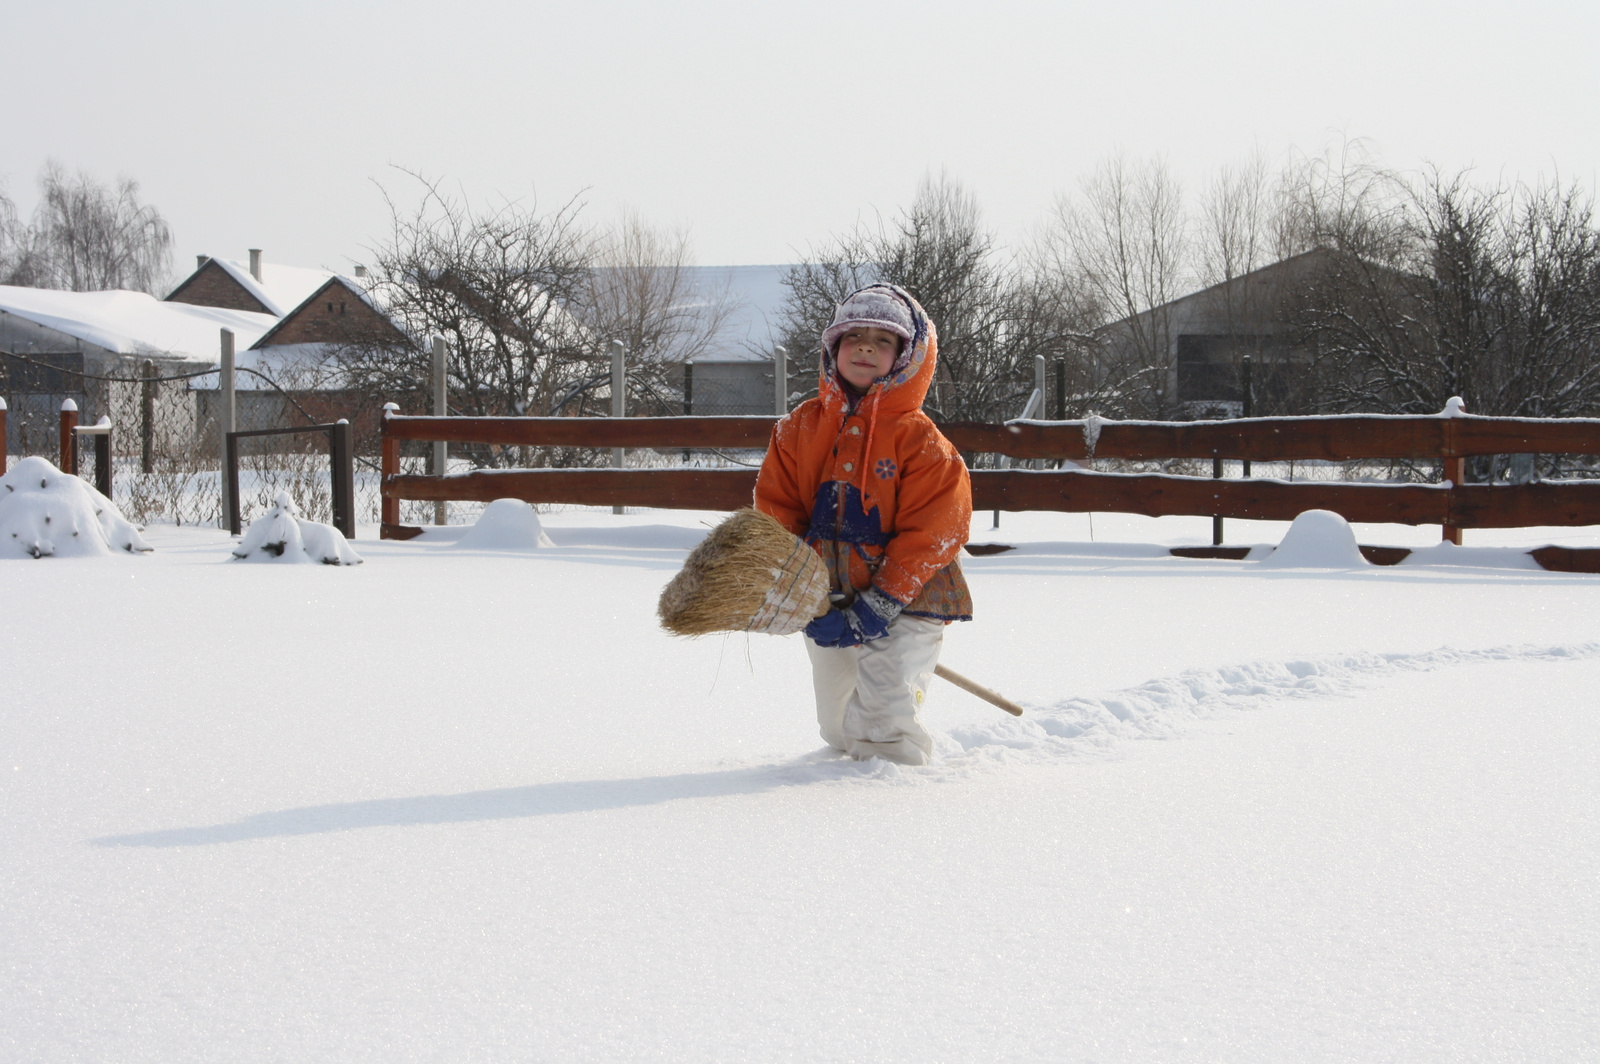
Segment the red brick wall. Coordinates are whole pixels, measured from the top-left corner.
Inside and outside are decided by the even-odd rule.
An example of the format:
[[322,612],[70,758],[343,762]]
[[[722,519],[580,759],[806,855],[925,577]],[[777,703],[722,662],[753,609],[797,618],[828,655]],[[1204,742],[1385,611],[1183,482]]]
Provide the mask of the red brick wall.
[[338,282],[330,282],[311,300],[297,311],[284,318],[268,341],[269,345],[282,345],[321,342],[350,342],[364,338],[381,338],[397,335],[392,325],[359,297]]
[[194,305],[270,314],[270,310],[238,283],[228,272],[214,261],[209,261],[167,297],[167,301],[179,302]]

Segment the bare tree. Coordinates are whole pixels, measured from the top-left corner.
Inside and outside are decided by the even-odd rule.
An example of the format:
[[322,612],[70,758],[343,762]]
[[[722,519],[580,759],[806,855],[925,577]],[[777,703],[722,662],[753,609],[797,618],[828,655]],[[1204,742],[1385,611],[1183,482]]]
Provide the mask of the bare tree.
[[857,228],[812,252],[807,261],[792,268],[784,280],[791,292],[781,322],[789,351],[805,356],[814,374],[820,336],[838,303],[858,287],[875,282],[896,283],[917,298],[936,325],[939,342],[938,374],[924,406],[936,420],[994,420],[1017,415],[1031,387],[1033,355],[1059,355],[1083,327],[1071,312],[1077,305],[1073,300],[1055,300],[1048,283],[1028,275],[1001,250],[993,234],[984,227],[976,197],[955,180],[943,175],[924,179],[913,202],[891,222]]
[[15,204],[6,193],[4,182],[0,179],[0,284],[13,285],[21,283],[22,262],[27,250],[24,230],[18,219]]
[[1431,413],[1459,394],[1473,412],[1517,416],[1588,416],[1600,411],[1600,233],[1594,225],[1592,196],[1576,186],[1474,187],[1464,173],[1447,177],[1435,171],[1413,182],[1393,215],[1401,222],[1385,243],[1386,261],[1353,254],[1333,255],[1296,301],[1296,325],[1320,355],[1323,409]]
[[137,182],[123,176],[112,188],[81,171],[70,176],[57,161],[48,161],[39,176],[40,201],[27,228],[16,225],[15,210],[7,200],[0,213],[0,264],[6,283],[78,291],[129,289],[157,294],[165,289],[171,269],[172,238],[168,225],[155,207],[139,202]]
[[677,413],[680,401],[668,380],[673,369],[706,353],[716,342],[738,304],[727,284],[704,285],[693,270],[693,255],[687,231],[653,228],[635,211],[626,211],[616,225],[600,235],[594,253],[594,262],[578,313],[590,335],[605,343],[616,339],[624,344],[629,364],[630,410],[640,401],[658,413]]
[[[571,309],[580,304],[589,284],[593,237],[578,223],[579,206],[573,201],[546,215],[512,200],[479,209],[443,194],[437,183],[418,178],[424,187],[419,206],[404,211],[391,201],[391,235],[374,251],[373,297],[405,334],[405,340],[350,337],[341,355],[354,382],[372,394],[423,410],[431,373],[426,344],[431,335],[443,335],[450,345],[448,380],[451,409],[470,416],[548,414],[561,407],[568,394],[582,395],[582,384],[604,373],[598,346]],[[479,447],[472,454],[481,464],[508,464],[527,459]]]
[[1077,288],[1083,301],[1108,320],[1095,346],[1093,376],[1112,413],[1169,415],[1177,404],[1171,369],[1173,334],[1168,303],[1192,287],[1191,236],[1180,187],[1161,160],[1150,160],[1136,163],[1119,154],[1101,164],[1081,184],[1076,197],[1059,196],[1048,221],[1037,237],[1033,257],[1060,288]]
[[1237,166],[1224,166],[1213,177],[1202,195],[1195,243],[1198,256],[1198,282],[1207,286],[1221,284],[1254,271],[1279,257],[1274,233],[1278,202],[1267,157],[1258,149]]

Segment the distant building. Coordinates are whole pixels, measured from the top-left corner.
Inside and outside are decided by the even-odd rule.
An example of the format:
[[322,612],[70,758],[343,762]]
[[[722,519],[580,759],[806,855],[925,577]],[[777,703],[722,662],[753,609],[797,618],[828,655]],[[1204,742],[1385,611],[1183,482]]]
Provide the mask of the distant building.
[[336,275],[330,270],[286,266],[264,262],[261,249],[250,249],[248,262],[199,256],[196,270],[176,286],[166,298],[168,302],[241,310],[281,317],[305,301],[307,297]]
[[[776,408],[773,353],[779,331],[779,318],[788,290],[781,281],[789,267],[780,265],[690,267],[697,289],[711,299],[723,291],[731,297],[733,310],[709,351],[693,359],[686,398],[693,414],[704,415],[771,414]],[[685,378],[674,374],[673,383],[683,388]],[[791,391],[796,391],[791,363]]]
[[1241,368],[1245,355],[1251,358],[1256,413],[1297,413],[1297,388],[1311,362],[1311,353],[1296,343],[1289,318],[1290,302],[1303,284],[1312,280],[1336,252],[1318,249],[1290,257],[1103,327],[1099,332],[1106,365],[1148,366],[1153,373],[1143,377],[1143,405],[1153,414],[1193,417],[1239,416],[1242,404]]
[[[275,316],[256,312],[159,301],[144,293],[127,291],[79,292],[0,286],[0,391],[8,400],[8,449],[23,455],[53,441],[60,408],[66,398],[76,402],[85,423],[108,415],[116,425],[137,425],[142,404],[142,384],[112,384],[97,378],[145,376],[147,367],[157,376],[170,377],[218,362],[222,328],[233,330],[239,349],[255,342],[277,322]],[[167,385],[156,388],[163,423],[192,433],[194,420],[185,401],[188,389]]]

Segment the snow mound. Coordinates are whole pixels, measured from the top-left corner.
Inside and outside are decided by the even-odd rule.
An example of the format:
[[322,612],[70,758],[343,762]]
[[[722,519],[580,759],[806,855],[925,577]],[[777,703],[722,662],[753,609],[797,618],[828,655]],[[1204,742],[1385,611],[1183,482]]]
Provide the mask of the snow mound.
[[551,547],[555,545],[544,532],[538,515],[531,504],[521,500],[505,498],[492,501],[473,525],[455,544],[456,548],[483,550],[520,551]]
[[251,523],[233,552],[233,558],[248,561],[299,564],[355,565],[364,561],[350,546],[343,534],[331,525],[302,520],[287,493],[279,492],[275,498],[275,506],[264,515]]
[[78,476],[64,474],[45,458],[33,456],[23,458],[0,482],[0,557],[79,557],[102,556],[120,552],[146,552],[152,549],[111,501]]
[[1279,545],[1260,564],[1270,567],[1335,569],[1364,567],[1369,564],[1361,553],[1353,530],[1342,516],[1328,510],[1308,510],[1296,517]]

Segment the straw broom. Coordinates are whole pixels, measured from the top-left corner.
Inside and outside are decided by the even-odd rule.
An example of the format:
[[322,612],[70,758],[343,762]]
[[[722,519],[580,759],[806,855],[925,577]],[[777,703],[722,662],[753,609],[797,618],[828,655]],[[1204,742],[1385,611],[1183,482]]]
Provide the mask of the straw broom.
[[[744,508],[723,521],[690,553],[682,569],[662,591],[657,612],[663,627],[676,635],[695,636],[717,632],[738,631],[783,635],[799,631],[830,608],[828,573],[818,553],[768,515],[751,508]],[[935,674],[1018,717],[1022,707],[942,665],[936,666]]]

